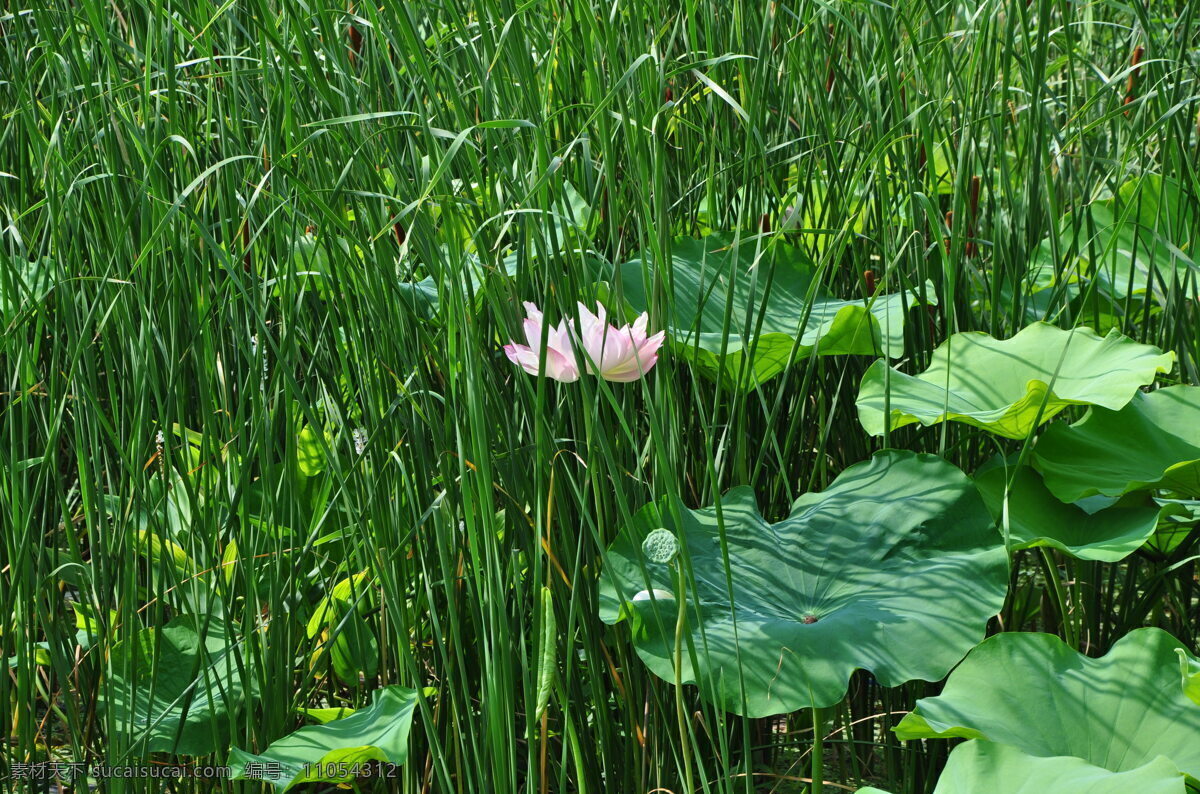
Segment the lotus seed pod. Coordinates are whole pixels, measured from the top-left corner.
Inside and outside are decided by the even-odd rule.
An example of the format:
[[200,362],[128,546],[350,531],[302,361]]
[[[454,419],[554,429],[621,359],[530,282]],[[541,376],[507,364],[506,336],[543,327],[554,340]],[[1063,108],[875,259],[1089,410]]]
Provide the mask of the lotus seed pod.
[[651,562],[661,564],[670,564],[678,554],[678,542],[673,533],[666,529],[660,528],[651,532],[644,540],[642,544],[642,551],[645,557]]

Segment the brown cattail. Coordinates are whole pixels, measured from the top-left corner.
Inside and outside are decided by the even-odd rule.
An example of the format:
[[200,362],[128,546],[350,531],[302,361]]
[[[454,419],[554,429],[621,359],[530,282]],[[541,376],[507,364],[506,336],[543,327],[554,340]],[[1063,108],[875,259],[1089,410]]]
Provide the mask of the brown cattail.
[[351,65],[355,65],[356,57],[361,51],[362,45],[362,35],[354,25],[349,25],[347,29],[347,34],[350,48],[349,59]]
[[1140,64],[1145,53],[1145,47],[1140,45],[1134,49],[1134,51],[1131,57],[1131,66],[1134,67],[1130,77],[1136,77],[1140,76]]
[[875,294],[877,283],[877,278],[875,272],[872,270],[865,270],[863,273],[867,293],[870,297]]
[[398,246],[403,246],[406,240],[406,231],[402,225],[398,222],[393,225],[393,229]]
[[771,231],[770,215],[765,213],[760,217],[759,226],[760,232],[764,234],[769,234]]
[[[1127,106],[1133,102],[1135,98],[1135,91],[1140,73],[1140,65],[1146,49],[1140,45],[1135,48],[1131,57],[1131,63],[1132,69],[1127,80],[1126,95],[1123,104]],[[1124,115],[1129,116],[1129,111],[1127,108]]]
[[667,103],[673,102],[673,88],[672,84],[668,83],[664,91],[664,102]]
[[980,186],[980,176],[972,176],[970,184],[968,223],[967,234],[968,239],[965,244],[965,256],[972,257],[976,250],[974,239],[977,231],[978,209]]

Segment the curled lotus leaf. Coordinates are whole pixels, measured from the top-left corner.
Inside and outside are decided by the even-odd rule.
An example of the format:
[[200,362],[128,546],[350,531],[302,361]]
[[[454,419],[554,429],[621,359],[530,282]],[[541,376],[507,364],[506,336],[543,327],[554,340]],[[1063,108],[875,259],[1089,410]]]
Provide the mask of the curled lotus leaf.
[[1027,465],[1015,470],[1000,465],[976,473],[975,482],[998,525],[1007,520],[1009,547],[1014,550],[1037,547],[1055,548],[1079,559],[1113,562],[1124,558],[1136,551],[1154,536],[1159,524],[1160,507],[1147,498],[1130,504],[1119,503],[1092,510],[1089,505],[1060,502],[1046,487],[1038,473]]
[[1200,387],[1182,385],[1136,394],[1131,402],[1119,410],[1096,407],[1077,423],[1070,425],[1059,423],[1048,428],[1034,450],[1034,465],[1041,471],[1047,487],[1062,501],[1075,501],[1094,494],[1116,497],[1135,491],[1165,489],[1189,496],[1200,496]]
[[1035,427],[1071,405],[1099,405],[1116,411],[1126,405],[1143,385],[1152,383],[1158,373],[1170,371],[1174,355],[1113,332],[1102,338],[1086,327],[1066,330],[1042,322],[1031,324],[1009,339],[1001,340],[979,332],[956,333],[934,351],[928,369],[915,376],[890,368],[880,359],[863,376],[857,401],[859,420],[870,435],[883,435],[888,425],[893,429],[916,423],[929,426],[945,421],[960,421],[1008,438],[1024,439]]

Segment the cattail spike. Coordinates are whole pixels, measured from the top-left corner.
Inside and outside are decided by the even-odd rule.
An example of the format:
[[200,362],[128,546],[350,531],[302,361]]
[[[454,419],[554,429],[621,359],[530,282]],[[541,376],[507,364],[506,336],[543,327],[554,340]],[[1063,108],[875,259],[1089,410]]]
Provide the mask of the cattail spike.
[[[1131,63],[1132,69],[1127,80],[1126,93],[1123,103],[1126,106],[1131,105],[1136,97],[1135,91],[1140,75],[1140,65],[1145,52],[1144,46],[1139,45],[1134,50],[1131,57]],[[1128,116],[1130,111],[1126,108],[1125,115]]]
[[872,270],[864,270],[863,275],[868,296],[873,296],[875,293],[877,285],[877,278],[875,272]]

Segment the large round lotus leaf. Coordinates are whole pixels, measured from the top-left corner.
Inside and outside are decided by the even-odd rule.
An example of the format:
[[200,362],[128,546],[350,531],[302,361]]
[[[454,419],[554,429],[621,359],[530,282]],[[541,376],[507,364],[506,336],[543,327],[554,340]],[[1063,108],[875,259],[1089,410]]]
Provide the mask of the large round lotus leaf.
[[1095,404],[1118,410],[1130,401],[1141,385],[1152,383],[1157,373],[1171,370],[1173,355],[1112,332],[1102,338],[1086,327],[1066,330],[1041,322],[1030,325],[1008,340],[999,340],[979,332],[956,333],[934,351],[929,368],[915,377],[888,368],[884,361],[877,361],[863,377],[857,402],[860,421],[871,435],[883,435],[889,409],[892,429],[919,422],[927,426],[948,420],[961,421],[1009,438],[1026,438],[1042,410],[1040,420],[1044,422],[1071,404]]
[[1185,779],[1169,760],[1160,757],[1138,768],[1116,773],[1073,757],[1038,757],[1028,755],[1010,746],[980,741],[969,741],[954,748],[938,781],[934,794],[1101,794],[1185,794],[1186,788]]
[[673,654],[677,610],[674,569],[646,559],[641,542],[655,528],[667,526],[681,541],[680,562],[690,559],[683,681],[700,685],[702,695],[726,710],[756,717],[836,704],[845,694],[849,677],[856,668],[868,668],[885,687],[915,679],[938,680],[982,637],[987,620],[1001,608],[1007,587],[1008,561],[1002,542],[969,478],[937,456],[889,450],[844,471],[824,492],[801,495],[787,518],[773,525],[760,517],[750,488],[731,489],[717,508],[672,510],[649,505],[609,549],[601,590],[601,618],[611,624],[631,614],[637,653],[655,675],[674,682]]
[[[673,292],[666,324],[672,348],[690,360],[703,374],[716,379],[723,363],[726,382],[751,388],[781,373],[793,357],[798,360],[814,354],[902,355],[906,308],[919,299],[902,293],[880,294],[871,299],[839,300],[826,295],[819,282],[817,269],[800,249],[775,241],[742,240],[735,248],[733,235],[716,233],[702,238],[679,238],[673,242],[670,277]],[[622,264],[618,270],[624,297],[637,312],[647,311],[651,303],[645,290],[655,283],[654,266],[640,258]],[[935,300],[931,284],[926,291],[927,300]]]
[[1118,496],[1135,490],[1166,489],[1200,497],[1200,386],[1175,386],[1157,390],[1148,394],[1139,392],[1129,404],[1120,410],[1094,408],[1080,421],[1072,425],[1059,423],[1047,429],[1034,450],[1034,464],[1041,471],[1047,487],[1062,501],[1074,501],[1092,494]]
[[1160,508],[1149,500],[1129,506],[1115,505],[1091,512],[1078,505],[1062,503],[1049,492],[1036,472],[1027,466],[1013,472],[1001,464],[976,474],[975,482],[986,504],[1000,526],[1005,517],[1005,489],[1008,484],[1007,507],[1009,547],[1014,550],[1042,546],[1056,548],[1076,558],[1110,562],[1122,559],[1135,551],[1154,535],[1158,524]]
[[1104,658],[1096,659],[1082,655],[1051,634],[1005,633],[994,636],[977,646],[951,674],[940,696],[918,700],[916,707],[894,730],[901,739],[944,737],[974,738],[1010,745],[1032,756],[1072,756],[1115,773],[1135,770],[1163,755],[1187,776],[1200,777],[1200,710],[1186,697],[1180,685],[1179,641],[1159,629],[1143,628],[1124,636]]

